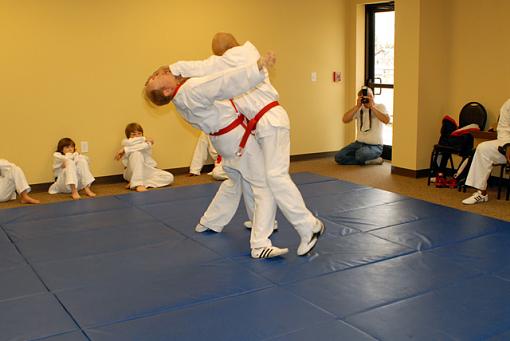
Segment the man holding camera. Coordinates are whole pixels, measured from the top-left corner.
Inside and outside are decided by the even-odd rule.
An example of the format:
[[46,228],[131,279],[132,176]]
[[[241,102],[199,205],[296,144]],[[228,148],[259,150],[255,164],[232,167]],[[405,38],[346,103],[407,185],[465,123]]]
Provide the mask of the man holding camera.
[[390,119],[388,114],[384,105],[374,103],[372,90],[364,86],[358,93],[357,104],[343,115],[343,122],[348,123],[355,119],[357,123],[357,140],[346,146],[335,155],[335,160],[338,164],[347,165],[366,165],[375,164],[379,165],[383,163],[381,156],[383,148],[383,124],[389,123]]

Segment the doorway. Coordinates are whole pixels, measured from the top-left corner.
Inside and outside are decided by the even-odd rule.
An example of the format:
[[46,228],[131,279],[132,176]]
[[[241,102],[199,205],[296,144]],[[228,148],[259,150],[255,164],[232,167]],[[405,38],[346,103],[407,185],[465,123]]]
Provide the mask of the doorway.
[[393,105],[394,83],[394,35],[395,21],[394,2],[393,2],[366,5],[365,12],[365,78],[365,84],[373,89],[376,102],[384,104],[390,116],[390,123],[384,126],[383,133],[383,153],[382,157],[387,160],[391,160],[393,127]]

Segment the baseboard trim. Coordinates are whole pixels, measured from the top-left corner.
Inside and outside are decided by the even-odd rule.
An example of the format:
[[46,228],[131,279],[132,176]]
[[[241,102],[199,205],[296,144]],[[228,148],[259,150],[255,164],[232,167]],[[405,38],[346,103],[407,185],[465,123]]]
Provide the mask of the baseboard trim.
[[408,177],[417,178],[421,178],[428,177],[429,171],[428,169],[414,170],[393,166],[391,166],[391,173],[394,174]]
[[336,152],[334,151],[330,151],[332,152],[325,152],[313,153],[303,154],[291,155],[290,157],[290,161],[303,161],[315,159],[319,158],[330,157],[334,156]]
[[[336,152],[321,152],[319,153],[299,154],[290,156],[290,161],[301,161],[333,156]],[[94,184],[113,184],[118,183],[125,182],[122,174],[115,174],[117,175],[100,176],[96,178]],[[48,190],[52,183],[51,181],[47,183],[39,183],[30,185],[33,192],[44,192]],[[188,174],[189,170],[189,167],[178,167],[180,168],[165,169],[175,175],[179,175]],[[213,170],[214,164],[209,164],[203,166],[202,173],[207,173]]]

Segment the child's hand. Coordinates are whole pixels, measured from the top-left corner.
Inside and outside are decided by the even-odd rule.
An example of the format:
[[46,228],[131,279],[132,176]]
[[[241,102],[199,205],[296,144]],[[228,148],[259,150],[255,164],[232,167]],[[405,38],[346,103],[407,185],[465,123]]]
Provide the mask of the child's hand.
[[151,138],[146,138],[146,142],[151,143],[149,144],[154,145],[154,140]]
[[124,148],[123,148],[119,150],[116,154],[114,158],[117,162],[118,161],[123,157],[125,153]]

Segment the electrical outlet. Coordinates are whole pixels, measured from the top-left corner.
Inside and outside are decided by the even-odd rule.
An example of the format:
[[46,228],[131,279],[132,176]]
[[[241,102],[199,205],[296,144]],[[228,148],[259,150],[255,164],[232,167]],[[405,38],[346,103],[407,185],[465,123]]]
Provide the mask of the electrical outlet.
[[317,80],[317,72],[313,71],[312,73],[311,71],[311,80],[312,82],[316,82]]
[[82,153],[86,153],[90,150],[89,149],[88,141],[81,141],[81,146],[80,150]]

